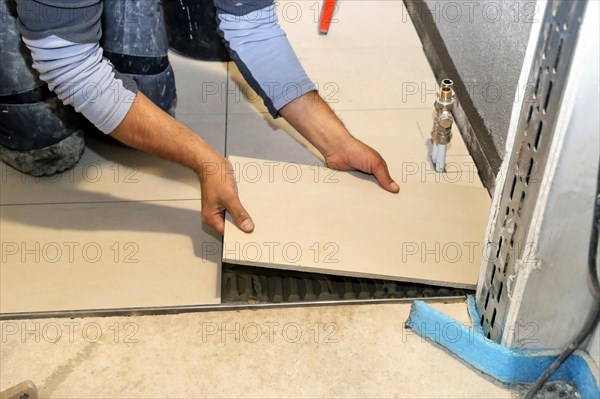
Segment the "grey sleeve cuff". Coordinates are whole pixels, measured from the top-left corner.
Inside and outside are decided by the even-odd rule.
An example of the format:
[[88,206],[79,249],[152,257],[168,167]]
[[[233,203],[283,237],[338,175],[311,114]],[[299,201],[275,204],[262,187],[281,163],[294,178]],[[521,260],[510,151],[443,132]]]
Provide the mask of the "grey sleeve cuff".
[[229,14],[218,9],[219,29],[229,48],[231,56],[247,81],[261,97],[273,117],[277,117],[279,110],[289,103],[308,92],[315,91],[316,87],[306,74],[292,48],[284,32],[279,25],[276,13],[275,6],[271,5],[251,12],[245,15]]
[[41,39],[33,40],[24,38],[25,43],[31,51],[34,62],[33,67],[40,72],[40,76],[64,103],[73,106],[77,112],[81,113],[88,119],[100,130],[105,133],[109,133],[116,129],[123,120],[131,108],[138,89],[132,80],[125,80],[117,73],[109,62],[102,57],[102,49],[98,43],[91,43],[79,44],[52,35]]
[[215,5],[219,12],[238,16],[242,16],[260,9],[266,8],[274,3],[274,0],[214,0]]
[[103,58],[103,51],[99,44],[102,32],[101,27],[101,17],[103,10],[103,0],[17,0],[17,10],[19,15],[18,26],[25,43],[31,51],[34,62],[33,67],[39,71],[40,76],[65,104],[71,105],[105,133],[112,132],[122,121],[130,110],[137,91],[136,83],[118,74],[107,60]]

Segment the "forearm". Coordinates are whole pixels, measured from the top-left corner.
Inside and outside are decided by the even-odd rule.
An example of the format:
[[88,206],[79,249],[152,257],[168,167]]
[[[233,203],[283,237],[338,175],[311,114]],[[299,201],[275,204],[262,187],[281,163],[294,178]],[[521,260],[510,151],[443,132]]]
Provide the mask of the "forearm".
[[213,149],[193,131],[163,111],[140,92],[137,96],[130,111],[122,122],[111,134],[116,139],[130,146],[138,149],[178,163],[192,169],[201,176],[204,166],[210,163],[219,163],[223,161],[221,155]]
[[323,100],[319,94],[315,91],[306,94],[289,103],[280,110],[279,114],[283,117],[302,135],[322,153],[326,160],[337,152],[342,150],[344,146],[351,142],[353,138],[342,122],[335,114],[328,104]]

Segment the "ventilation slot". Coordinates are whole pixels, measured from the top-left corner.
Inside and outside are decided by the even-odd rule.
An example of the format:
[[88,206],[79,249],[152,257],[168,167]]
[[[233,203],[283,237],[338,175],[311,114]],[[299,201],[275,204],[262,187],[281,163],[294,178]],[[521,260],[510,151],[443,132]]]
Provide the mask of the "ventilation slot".
[[[503,241],[503,237],[501,236],[499,240],[498,249],[496,253],[496,260],[499,259],[500,254],[502,247]],[[507,215],[508,213],[508,207],[507,209]]]
[[527,124],[528,126],[532,118],[533,112],[533,106],[530,106],[530,107],[527,119]]
[[510,248],[514,248],[514,240],[517,230],[518,226],[515,222],[514,227],[511,235],[510,242]]
[[528,185],[530,181],[531,176],[534,168],[534,160],[535,159],[531,158],[528,167],[528,169],[526,177],[526,184]]
[[543,123],[541,120],[538,125],[537,133],[534,145],[534,150],[537,151],[540,143],[542,131],[543,129]]
[[524,202],[526,195],[525,191],[523,191],[521,195],[521,196],[517,210],[517,216],[520,217],[522,213]]
[[517,180],[517,176],[515,175],[513,180],[512,187],[510,193],[510,199],[514,198],[513,197],[516,186]]
[[557,54],[554,66],[554,73],[556,73],[558,66],[560,62],[563,46],[564,42],[564,38],[561,38],[557,53]]
[[546,113],[550,99],[553,87],[553,82],[551,81],[550,80],[549,84],[545,100],[544,107],[544,113]]
[[499,302],[501,299],[503,291],[503,282],[501,282],[499,288],[498,292],[498,296],[497,301]]
[[510,262],[510,252],[507,252],[506,255],[506,257],[504,265],[503,274],[506,275],[506,272]]
[[553,26],[554,25],[550,24],[547,31],[546,36],[546,43],[544,48],[543,57],[546,58],[548,51],[549,50],[553,32]]
[[[540,82],[541,82],[543,71],[543,67],[540,67],[538,72],[535,86],[534,95],[537,98],[539,95]],[[530,110],[530,118],[533,109],[533,105]]]

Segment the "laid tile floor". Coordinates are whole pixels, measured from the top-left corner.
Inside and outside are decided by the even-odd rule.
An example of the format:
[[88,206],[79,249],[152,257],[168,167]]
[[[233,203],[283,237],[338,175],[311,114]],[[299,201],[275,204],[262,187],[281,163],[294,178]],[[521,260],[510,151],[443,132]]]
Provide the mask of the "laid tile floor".
[[[41,389],[41,397],[79,398],[100,397],[303,397],[510,398],[511,392],[490,382],[443,351],[407,333],[402,326],[408,316],[409,304],[202,313],[181,315],[14,321],[1,322],[3,335],[0,347],[0,391],[29,378]],[[103,140],[90,138],[85,156],[76,169],[51,181],[24,177],[4,165],[0,166],[0,237],[11,244],[10,262],[2,262],[0,310],[4,312],[219,303],[220,241],[200,226],[200,192],[194,175],[179,166]],[[322,3],[315,0],[279,1],[280,21],[309,74],[354,134],[373,145],[387,157],[400,157],[419,163],[426,159],[435,81],[402,1],[346,1],[341,4],[328,36],[317,36],[317,17]],[[285,121],[272,119],[246,89],[234,64],[198,62],[171,53],[178,86],[177,116],[221,152],[231,154],[310,164],[321,161],[319,156]],[[458,133],[448,159],[471,169],[472,161]],[[466,322],[467,318],[464,304],[440,304],[437,308]],[[393,146],[383,146],[379,138],[396,129],[399,136]],[[283,326],[300,327],[300,339],[282,333]],[[256,325],[261,326],[261,339],[251,335]],[[415,177],[400,170],[398,180]],[[481,185],[476,176],[463,184]],[[265,326],[275,326],[273,340]]]

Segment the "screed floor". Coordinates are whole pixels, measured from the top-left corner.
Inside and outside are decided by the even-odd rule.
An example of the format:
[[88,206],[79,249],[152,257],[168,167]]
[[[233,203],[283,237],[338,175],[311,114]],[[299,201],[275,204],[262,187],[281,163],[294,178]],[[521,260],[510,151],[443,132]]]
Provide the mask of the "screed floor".
[[[235,311],[159,316],[13,321],[2,322],[2,336],[0,386],[4,389],[28,378],[36,383],[43,398],[301,398],[335,397],[348,398],[511,398],[511,392],[490,382],[442,350],[414,335],[403,327],[411,305],[402,304]],[[435,305],[440,310],[462,321],[468,321],[465,304]]]
[[[0,363],[0,391],[29,378],[39,386],[42,397],[64,398],[263,397],[308,397],[509,398],[512,393],[493,384],[441,350],[411,335],[402,326],[408,316],[409,304],[201,313],[183,315],[15,321],[1,322]],[[179,166],[90,137],[84,160],[74,171],[49,181],[24,177],[2,164],[0,186],[0,232],[3,242],[25,243],[25,249],[40,245],[39,259],[23,258],[22,247],[12,248],[10,277],[5,272],[8,262],[2,263],[2,312],[42,310],[219,303],[219,239],[204,231],[200,224],[200,194],[195,175]],[[426,143],[436,82],[423,54],[417,34],[401,1],[343,1],[328,36],[316,35],[320,1],[279,1],[280,20],[308,73],[319,86],[321,92],[352,130],[391,129],[401,125],[407,141]],[[311,164],[320,161],[284,121],[271,119],[253,93],[245,87],[234,64],[196,62],[171,53],[179,91],[178,117],[220,151],[239,155]],[[449,152],[449,159],[472,172],[472,162],[458,134]],[[441,310],[464,321],[468,320],[464,304],[438,305]],[[34,288],[23,289],[22,281],[36,281]],[[56,263],[56,243],[65,254]],[[72,242],[80,243],[71,261]],[[202,242],[215,243],[208,254]],[[97,260],[97,252],[87,252],[99,247],[103,255]]]

